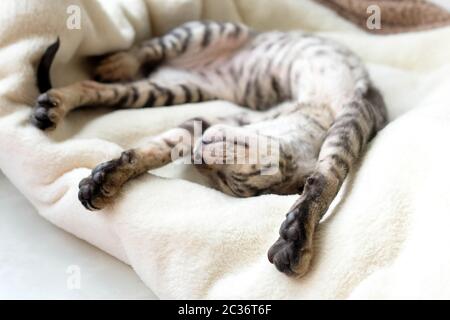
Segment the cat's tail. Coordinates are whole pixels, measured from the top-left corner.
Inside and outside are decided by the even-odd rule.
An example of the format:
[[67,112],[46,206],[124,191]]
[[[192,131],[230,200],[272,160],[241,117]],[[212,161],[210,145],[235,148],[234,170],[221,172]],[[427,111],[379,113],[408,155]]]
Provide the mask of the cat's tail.
[[60,46],[60,41],[59,36],[56,41],[47,48],[40,60],[37,70],[37,85],[40,93],[46,92],[52,88],[50,76],[50,69],[57,52]]

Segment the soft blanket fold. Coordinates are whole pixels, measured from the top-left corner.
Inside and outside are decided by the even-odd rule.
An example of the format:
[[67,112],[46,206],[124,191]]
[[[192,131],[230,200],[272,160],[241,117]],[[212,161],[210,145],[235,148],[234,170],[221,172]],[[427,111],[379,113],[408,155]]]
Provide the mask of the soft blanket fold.
[[[447,138],[450,134],[450,63],[450,28],[382,37],[369,35],[314,1],[277,0],[229,0],[219,1],[183,0],[83,1],[24,0],[0,2],[0,168],[46,219],[131,265],[144,282],[161,298],[450,298],[450,258],[448,252],[450,218],[448,190],[450,154]],[[147,137],[194,116],[239,111],[238,107],[222,101],[150,110],[82,110],[73,112],[55,132],[45,133],[29,125],[30,108],[38,94],[35,79],[35,69],[42,51],[59,35],[61,47],[52,70],[54,85],[59,86],[87,77],[86,57],[124,48],[152,34],[160,34],[181,22],[201,18],[242,21],[258,29],[305,29],[341,41],[357,52],[368,64],[372,78],[384,94],[392,121],[373,141],[359,169],[352,176],[322,223],[316,241],[317,248],[311,271],[303,279],[292,279],[278,272],[267,260],[266,250],[277,237],[279,224],[296,197],[270,195],[244,199],[232,198],[202,185],[192,168],[176,163],[143,176],[128,184],[114,205],[94,214],[85,210],[77,200],[77,184],[97,164],[116,156],[124,149],[137,144]],[[78,5],[81,11],[81,29],[70,29],[66,26],[68,5]]]

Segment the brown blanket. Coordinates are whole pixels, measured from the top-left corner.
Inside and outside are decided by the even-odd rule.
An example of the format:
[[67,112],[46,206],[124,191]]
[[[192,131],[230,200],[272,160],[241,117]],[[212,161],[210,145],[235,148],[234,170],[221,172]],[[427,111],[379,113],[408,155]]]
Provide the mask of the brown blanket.
[[[450,12],[430,2],[423,0],[314,0],[337,12],[341,16],[356,24],[368,32],[384,34],[424,30],[441,26],[450,25]],[[372,13],[367,11],[368,7],[375,4],[379,6],[381,15],[381,20],[380,29],[369,29],[367,26],[367,20]]]

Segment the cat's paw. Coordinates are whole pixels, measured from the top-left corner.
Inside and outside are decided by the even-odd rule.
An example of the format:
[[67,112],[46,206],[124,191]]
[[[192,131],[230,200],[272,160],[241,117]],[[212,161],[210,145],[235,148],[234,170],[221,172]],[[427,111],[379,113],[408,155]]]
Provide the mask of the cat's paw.
[[41,94],[38,98],[36,103],[32,111],[31,120],[32,124],[42,130],[51,130],[55,128],[62,116],[61,99],[59,99],[57,94],[54,94],[54,90],[50,90],[49,92]]
[[104,82],[113,82],[128,81],[134,79],[138,73],[140,68],[140,64],[138,59],[135,54],[130,52],[124,51],[122,52],[118,52],[108,56],[102,60],[96,68],[94,74],[94,79]]
[[124,182],[128,180],[129,176],[129,166],[133,163],[134,155],[132,151],[126,151],[117,159],[111,160],[101,164],[94,168],[90,176],[82,180],[79,184],[79,189],[78,198],[85,208],[92,211],[95,210],[100,210],[110,203],[114,196],[117,194]]
[[312,257],[312,247],[310,244],[312,240],[307,237],[312,237],[312,233],[307,231],[306,220],[299,217],[298,211],[294,210],[288,214],[280,229],[280,237],[271,247],[268,252],[268,260],[275,265],[278,270],[290,276],[296,276],[301,277],[308,271]]
[[279,141],[275,138],[262,135],[250,129],[218,124],[212,126],[206,130],[202,137],[197,143],[194,149],[194,159],[202,163],[203,168],[209,169],[215,172],[212,178],[215,184],[219,185],[222,191],[229,194],[241,197],[248,197],[270,192],[273,185],[280,185],[283,181],[283,175],[279,167],[280,159],[278,151]]
[[313,254],[313,240],[314,232],[318,222],[328,207],[324,205],[323,193],[326,183],[325,177],[319,173],[315,173],[307,178],[304,187],[303,193],[286,216],[285,220],[282,224],[279,231],[280,237],[272,246],[268,252],[269,261],[275,265],[278,270],[288,275],[295,275],[299,277],[303,276],[309,269]]
[[197,148],[194,152],[202,151],[202,159],[205,164],[212,165],[222,165],[226,163],[233,163],[229,160],[232,160],[234,150],[233,145],[234,142],[232,136],[234,136],[233,128],[231,128],[225,125],[214,125],[206,130],[203,135],[201,141],[201,149]]

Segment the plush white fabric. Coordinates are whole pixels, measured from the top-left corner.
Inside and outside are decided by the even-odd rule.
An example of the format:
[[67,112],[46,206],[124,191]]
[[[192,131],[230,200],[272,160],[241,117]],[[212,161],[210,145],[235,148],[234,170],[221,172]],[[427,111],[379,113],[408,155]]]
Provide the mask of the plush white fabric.
[[56,227],[40,217],[32,206],[6,178],[0,170],[0,299],[156,299],[155,295],[143,283],[129,266],[79,239]]
[[[243,0],[211,1],[189,0],[81,1],[0,1],[0,96],[0,167],[15,185],[49,221],[131,265],[143,281],[161,298],[450,298],[450,257],[448,253],[450,217],[449,174],[450,98],[450,28],[391,36],[369,36],[326,9],[310,1],[282,0]],[[291,279],[280,273],[267,261],[266,251],[277,238],[279,225],[296,197],[271,195],[245,199],[233,198],[193,182],[199,179],[192,168],[176,163],[157,172],[160,176],[148,174],[128,184],[113,206],[96,213],[87,212],[77,200],[78,182],[97,164],[116,156],[124,149],[137,144],[143,139],[194,115],[236,111],[238,107],[222,102],[147,110],[82,110],[74,112],[54,133],[42,133],[28,123],[30,108],[38,93],[35,86],[34,67],[45,47],[59,35],[63,44],[53,67],[54,85],[60,86],[87,76],[81,57],[127,47],[135,40],[163,32],[183,21],[201,18],[240,20],[260,29],[303,29],[317,32],[347,44],[367,61],[373,78],[384,94],[392,121],[374,140],[358,171],[351,178],[317,233],[316,254],[311,271],[303,279]],[[66,6],[75,2],[82,6],[82,30],[66,29]]]

